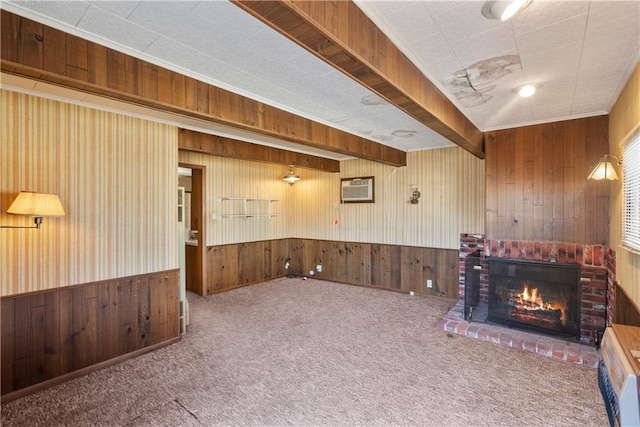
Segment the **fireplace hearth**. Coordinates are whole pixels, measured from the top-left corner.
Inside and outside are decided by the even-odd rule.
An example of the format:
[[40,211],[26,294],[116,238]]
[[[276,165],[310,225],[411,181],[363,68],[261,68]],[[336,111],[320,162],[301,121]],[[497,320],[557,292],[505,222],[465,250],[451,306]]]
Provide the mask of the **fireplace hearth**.
[[[498,240],[486,239],[484,235],[463,233],[460,237],[459,297],[463,306],[462,318],[470,324],[491,324],[497,327],[524,329],[529,328],[529,332],[544,335],[562,335],[561,339],[575,341],[577,336],[580,344],[597,345],[608,322],[612,322],[615,316],[615,251],[605,245],[592,245],[561,242]],[[491,261],[517,262],[534,266],[538,264],[551,268],[551,276],[533,277],[529,282],[511,283],[504,285],[492,302],[493,313],[489,319],[489,295],[497,292],[491,287]],[[569,282],[576,283],[575,288],[564,286],[558,295],[554,295],[557,291],[550,287],[555,279],[554,266],[569,266]],[[547,312],[531,313],[524,311],[533,308],[539,296],[542,307],[547,307]],[[555,313],[548,308],[560,302],[553,300],[561,300],[562,304],[569,303],[570,308],[555,308]],[[496,305],[499,300],[505,304],[501,309]],[[575,281],[573,273],[580,276]],[[560,321],[550,321],[560,316]],[[521,267],[510,267],[517,270]]]
[[563,264],[503,259],[489,259],[489,280],[487,321],[503,324],[515,328],[525,329],[547,334],[561,336],[577,341],[580,337],[580,266],[575,264]]

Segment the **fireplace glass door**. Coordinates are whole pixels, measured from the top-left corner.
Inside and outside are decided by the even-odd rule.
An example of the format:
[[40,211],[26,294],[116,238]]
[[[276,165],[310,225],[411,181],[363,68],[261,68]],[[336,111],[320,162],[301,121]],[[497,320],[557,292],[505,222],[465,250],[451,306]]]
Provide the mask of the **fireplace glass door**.
[[580,266],[576,264],[564,264],[524,261],[508,259],[491,259],[489,266],[489,287],[488,320],[494,322],[550,334],[568,336],[579,339],[580,299]]

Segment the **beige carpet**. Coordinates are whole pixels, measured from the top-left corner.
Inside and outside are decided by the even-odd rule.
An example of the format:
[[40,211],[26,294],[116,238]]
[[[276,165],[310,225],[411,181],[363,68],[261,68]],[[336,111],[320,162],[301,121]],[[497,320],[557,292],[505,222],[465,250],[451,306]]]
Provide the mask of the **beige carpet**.
[[280,279],[205,298],[190,295],[192,323],[182,342],[2,406],[2,425],[135,426],[203,426],[223,425],[236,426],[285,425],[384,426],[393,425],[440,426],[607,426],[606,413],[598,390],[596,370],[542,356],[450,334],[436,328],[436,323],[456,301],[431,297],[422,297],[311,280]]

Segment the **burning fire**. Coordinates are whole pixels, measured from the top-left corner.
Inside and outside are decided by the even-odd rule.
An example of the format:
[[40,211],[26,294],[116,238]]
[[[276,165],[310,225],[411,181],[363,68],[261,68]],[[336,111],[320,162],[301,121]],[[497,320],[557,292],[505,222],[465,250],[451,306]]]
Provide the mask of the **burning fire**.
[[523,293],[517,293],[526,309],[531,310],[548,310],[552,309],[551,304],[543,300],[541,294],[539,294],[538,288],[533,288],[531,292],[529,292],[529,287],[525,283]]
[[515,294],[511,299],[519,311],[522,310],[525,312],[530,311],[530,312],[535,311],[560,312],[561,314],[560,319],[564,325],[565,321],[565,307],[560,304],[554,304],[544,300],[537,287],[530,289],[528,284],[525,283],[522,292],[515,293]]

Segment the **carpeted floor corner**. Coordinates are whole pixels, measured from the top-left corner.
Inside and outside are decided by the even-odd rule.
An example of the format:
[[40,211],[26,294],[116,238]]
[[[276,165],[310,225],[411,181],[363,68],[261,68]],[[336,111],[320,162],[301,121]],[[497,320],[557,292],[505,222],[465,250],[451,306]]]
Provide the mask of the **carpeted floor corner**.
[[282,426],[389,426],[393,425],[448,426],[607,426],[607,420],[594,369],[444,332],[435,325],[457,301],[441,298],[417,296],[311,280],[283,278],[208,297],[190,296],[191,326],[181,342],[18,400],[2,405],[2,426]]

